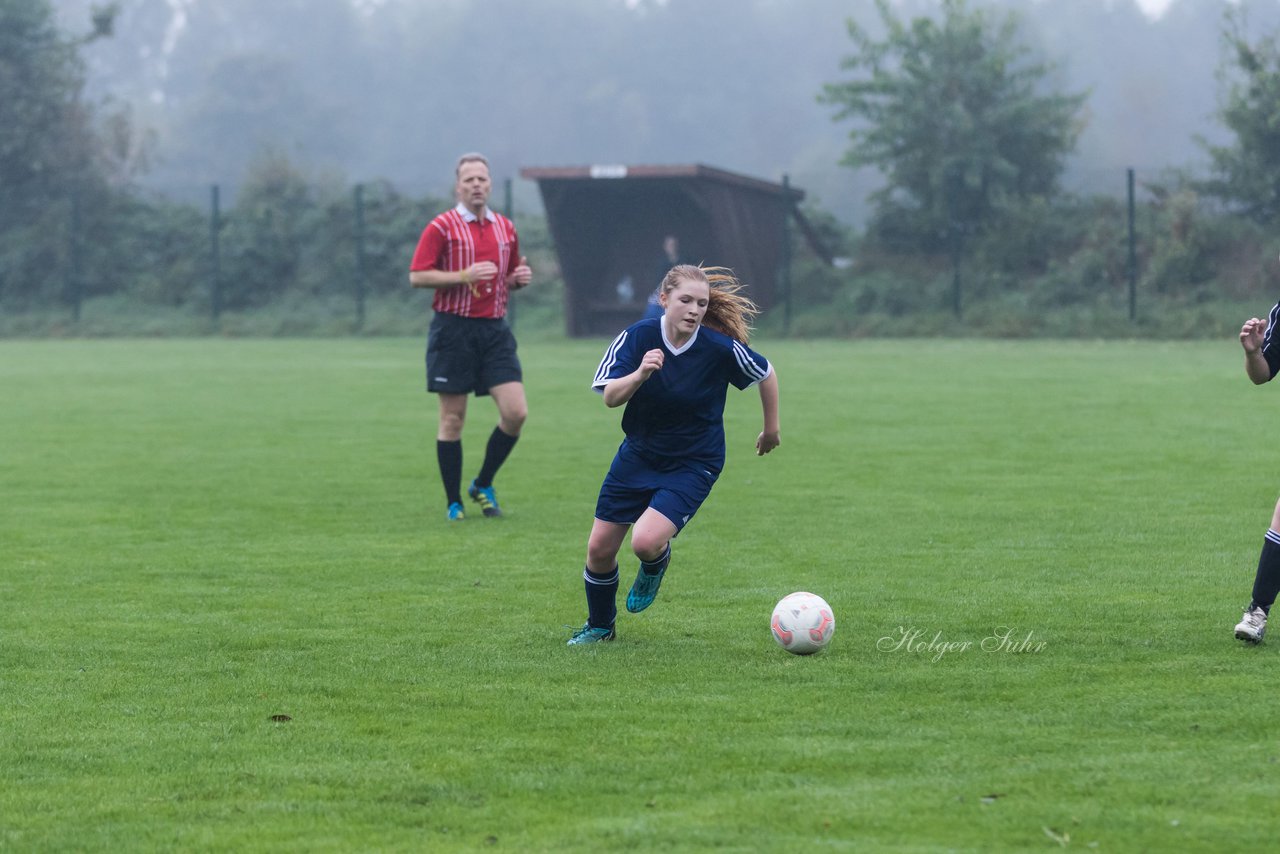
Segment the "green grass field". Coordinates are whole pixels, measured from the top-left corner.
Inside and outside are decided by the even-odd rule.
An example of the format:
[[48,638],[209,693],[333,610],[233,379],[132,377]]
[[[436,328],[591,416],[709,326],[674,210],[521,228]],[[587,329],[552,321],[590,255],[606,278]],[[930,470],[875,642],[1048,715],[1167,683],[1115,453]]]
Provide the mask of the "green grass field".
[[[1232,639],[1280,483],[1271,433],[1280,397],[1245,380],[1237,344],[950,341],[755,342],[780,370],[783,447],[763,459],[752,454],[760,414],[756,393],[730,393],[728,465],[708,504],[680,538],[658,602],[641,616],[620,615],[617,643],[577,650],[564,642],[585,617],[581,571],[596,489],[619,439],[618,416],[587,389],[604,341],[524,341],[531,414],[524,436],[496,483],[508,517],[446,526],[434,455],[434,399],[423,393],[420,340],[0,341],[0,850],[420,851],[807,850],[908,851],[1218,851],[1266,839],[1265,811],[1279,795],[1277,734],[1270,720],[1280,639],[1250,649]],[[774,601],[797,588],[822,593],[838,617],[833,645],[818,657],[791,657],[774,645],[767,624]],[[474,400],[466,435],[467,477],[476,469],[495,410]]]

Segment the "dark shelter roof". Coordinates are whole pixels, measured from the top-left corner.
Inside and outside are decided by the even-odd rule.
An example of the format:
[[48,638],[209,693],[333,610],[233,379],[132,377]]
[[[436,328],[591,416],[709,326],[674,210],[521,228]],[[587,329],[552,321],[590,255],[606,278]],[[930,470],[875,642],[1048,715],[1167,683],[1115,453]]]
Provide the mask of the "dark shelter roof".
[[665,235],[673,235],[679,239],[681,262],[731,268],[763,310],[778,302],[778,276],[788,214],[798,215],[797,204],[805,195],[800,189],[696,164],[663,166],[649,165],[624,166],[532,167],[521,169],[521,177],[537,181],[565,283],[567,333],[574,336],[614,335],[643,315],[645,302],[669,267],[662,250]]

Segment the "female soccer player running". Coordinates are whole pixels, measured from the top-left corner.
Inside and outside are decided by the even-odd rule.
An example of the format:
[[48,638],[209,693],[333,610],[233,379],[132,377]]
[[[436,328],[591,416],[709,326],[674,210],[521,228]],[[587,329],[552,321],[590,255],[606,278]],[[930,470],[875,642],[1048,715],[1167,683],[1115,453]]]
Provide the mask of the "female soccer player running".
[[[1278,502],[1264,538],[1252,590],[1252,598],[1234,632],[1236,638],[1251,643],[1260,643],[1263,639],[1270,610],[1280,592],[1280,502]],[[1245,372],[1251,381],[1259,385],[1271,381],[1280,370],[1280,340],[1274,337],[1275,328],[1280,319],[1280,302],[1272,309],[1267,319],[1251,318],[1242,326],[1239,338],[1245,354]]]
[[611,408],[626,404],[621,423],[625,437],[601,486],[589,539],[584,576],[589,620],[568,642],[571,646],[615,639],[616,597],[619,585],[618,552],[630,527],[632,549],[642,563],[625,602],[628,612],[638,613],[653,603],[670,560],[670,544],[707,498],[725,462],[723,414],[728,385],[742,389],[758,385],[763,412],[763,429],[755,443],[758,456],[769,453],[780,444],[777,376],[769,362],[747,346],[751,322],[759,309],[740,292],[741,284],[724,268],[677,265],[663,277],[659,299],[663,316],[644,319],[627,328],[608,346],[591,385]]

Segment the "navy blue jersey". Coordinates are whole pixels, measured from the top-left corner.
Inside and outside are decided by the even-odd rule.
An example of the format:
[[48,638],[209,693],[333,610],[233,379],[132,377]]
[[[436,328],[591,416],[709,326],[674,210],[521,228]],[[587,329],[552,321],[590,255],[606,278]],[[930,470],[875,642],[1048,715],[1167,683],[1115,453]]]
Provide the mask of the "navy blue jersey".
[[1264,341],[1261,351],[1269,367],[1271,379],[1280,371],[1280,338],[1275,337],[1276,325],[1280,320],[1280,301],[1271,310],[1268,320],[1268,325],[1264,335]]
[[725,453],[723,415],[728,385],[744,390],[764,380],[772,370],[767,359],[731,337],[701,326],[684,346],[677,349],[667,341],[660,318],[640,320],[622,332],[607,348],[591,386],[600,393],[610,381],[631,374],[640,366],[646,351],[664,349],[664,365],[644,382],[626,404],[622,420],[626,441],[647,455],[685,460],[703,466],[715,475],[723,468]]

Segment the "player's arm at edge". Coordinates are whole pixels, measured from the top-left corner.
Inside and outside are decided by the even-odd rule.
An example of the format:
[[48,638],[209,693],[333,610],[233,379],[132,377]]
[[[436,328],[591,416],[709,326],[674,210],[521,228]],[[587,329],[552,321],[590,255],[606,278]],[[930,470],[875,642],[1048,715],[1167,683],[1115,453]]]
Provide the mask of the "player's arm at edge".
[[1250,380],[1255,384],[1260,385],[1268,382],[1274,377],[1275,373],[1264,351],[1265,335],[1269,321],[1254,317],[1245,322],[1240,333],[1240,341],[1245,353],[1245,371]]
[[757,455],[765,455],[780,445],[779,396],[779,391],[776,371],[771,366],[769,375],[758,384],[763,414],[763,430],[757,440],[756,447]]

